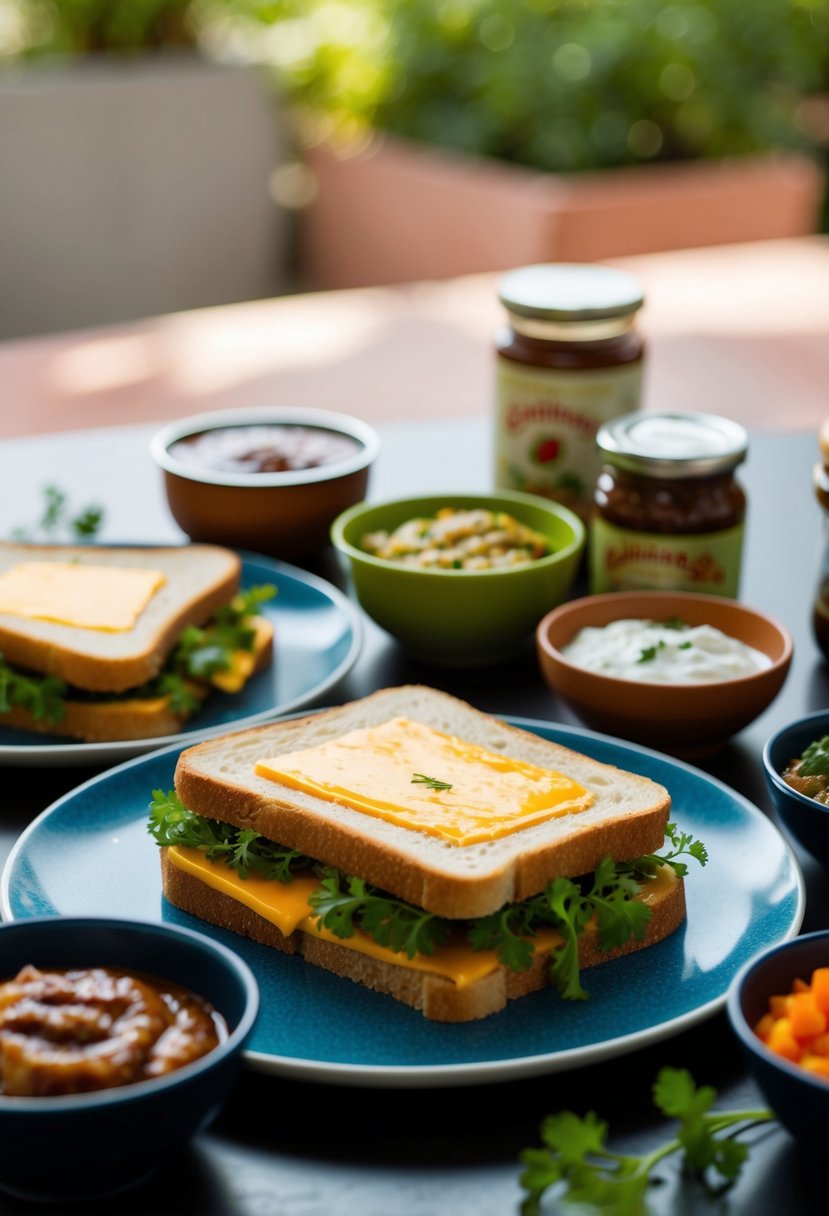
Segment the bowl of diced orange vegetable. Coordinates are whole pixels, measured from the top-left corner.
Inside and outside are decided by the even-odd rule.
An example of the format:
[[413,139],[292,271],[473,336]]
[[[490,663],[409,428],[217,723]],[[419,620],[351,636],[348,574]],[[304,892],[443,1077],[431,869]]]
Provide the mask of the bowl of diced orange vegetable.
[[781,943],[751,960],[735,978],[730,989],[727,1006],[730,1022],[742,1045],[751,1072],[770,1107],[787,1130],[802,1143],[824,1149],[829,1118],[829,930],[809,934]]

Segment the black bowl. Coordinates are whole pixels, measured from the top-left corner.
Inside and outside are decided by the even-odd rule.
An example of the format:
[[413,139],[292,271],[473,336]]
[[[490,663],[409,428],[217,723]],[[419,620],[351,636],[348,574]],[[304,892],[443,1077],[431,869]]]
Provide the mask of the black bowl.
[[829,711],[818,711],[795,721],[780,730],[767,741],[763,753],[764,772],[767,784],[782,823],[800,845],[825,865],[829,865],[829,807],[795,790],[784,781],[781,774],[791,759],[799,757],[808,745],[829,733]]
[[216,1116],[235,1083],[242,1048],[253,1028],[259,1006],[257,983],[246,964],[228,949],[202,935],[174,926],[107,919],[58,917],[21,920],[0,926],[0,979],[12,977],[27,963],[43,969],[106,967],[165,978],[202,996],[226,1019],[230,1034],[213,1050],[185,1067],[159,1078],[85,1094],[33,1098],[0,1095],[0,1188],[21,1196],[43,1200],[81,1199],[121,1190],[137,1182],[174,1157],[180,1146]]
[[784,1127],[808,1150],[825,1151],[827,1125],[829,1121],[829,1083],[771,1051],[755,1033],[753,1028],[767,1009],[770,995],[789,993],[795,978],[809,979],[814,968],[829,965],[829,929],[799,937],[770,948],[746,964],[733,980],[728,994],[727,1011],[733,1029],[739,1038],[750,1071],[770,1107]]

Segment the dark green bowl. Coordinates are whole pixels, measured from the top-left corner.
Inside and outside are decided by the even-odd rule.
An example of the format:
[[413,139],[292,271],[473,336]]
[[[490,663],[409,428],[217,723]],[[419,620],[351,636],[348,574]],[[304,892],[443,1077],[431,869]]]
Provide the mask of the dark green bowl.
[[[514,492],[492,494],[434,494],[379,503],[361,503],[345,511],[333,523],[331,535],[334,545],[349,563],[355,593],[363,609],[413,657],[436,665],[458,667],[486,666],[510,658],[531,644],[539,619],[565,598],[576,575],[585,541],[585,527],[579,518],[566,507],[536,496]],[[360,548],[363,535],[381,529],[392,530],[413,517],[429,516],[444,507],[501,509],[547,537],[553,552],[548,556],[514,567],[478,571],[417,569],[372,556]]]

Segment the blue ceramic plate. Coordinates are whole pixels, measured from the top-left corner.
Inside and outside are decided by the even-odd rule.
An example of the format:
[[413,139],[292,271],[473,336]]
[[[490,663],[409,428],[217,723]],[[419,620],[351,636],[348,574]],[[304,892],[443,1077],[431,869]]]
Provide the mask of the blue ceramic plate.
[[791,851],[769,819],[740,795],[694,768],[651,751],[586,731],[518,718],[512,723],[605,761],[649,776],[670,788],[675,822],[707,844],[711,860],[703,870],[695,862],[686,883],[689,919],[676,934],[646,951],[586,971],[587,1002],[566,1002],[550,989],[516,1000],[503,1012],[466,1025],[435,1025],[402,1004],[311,965],[200,922],[166,903],[161,894],[157,848],[145,830],[146,810],[153,788],[171,788],[178,749],[170,749],[127,763],[80,786],[47,809],[23,834],[9,859],[2,878],[2,915],[8,919],[53,914],[161,919],[208,932],[243,955],[261,986],[261,1014],[246,1054],[251,1064],[264,1071],[328,1083],[425,1086],[479,1083],[571,1068],[621,1054],[681,1031],[721,1009],[731,980],[743,963],[764,948],[797,934],[804,910],[803,879]]
[[35,766],[75,766],[112,764],[175,742],[188,742],[265,721],[324,698],[354,664],[362,643],[362,629],[356,610],[347,598],[328,582],[299,568],[258,555],[244,553],[241,578],[242,588],[274,582],[278,589],[276,598],[261,607],[261,613],[270,619],[275,629],[275,656],[273,664],[250,680],[239,694],[213,693],[185,731],[161,738],[97,743],[85,743],[31,732],[3,730],[0,746],[0,765]]

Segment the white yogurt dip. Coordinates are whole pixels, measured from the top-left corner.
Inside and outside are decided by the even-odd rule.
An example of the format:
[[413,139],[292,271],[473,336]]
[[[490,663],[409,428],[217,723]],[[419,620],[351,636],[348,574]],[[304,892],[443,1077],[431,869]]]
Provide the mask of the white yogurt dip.
[[669,683],[701,683],[732,679],[752,674],[771,665],[771,659],[763,653],[709,625],[690,626],[680,621],[659,622],[623,618],[602,627],[585,627],[567,644],[560,651],[572,664],[613,677],[644,682]]

